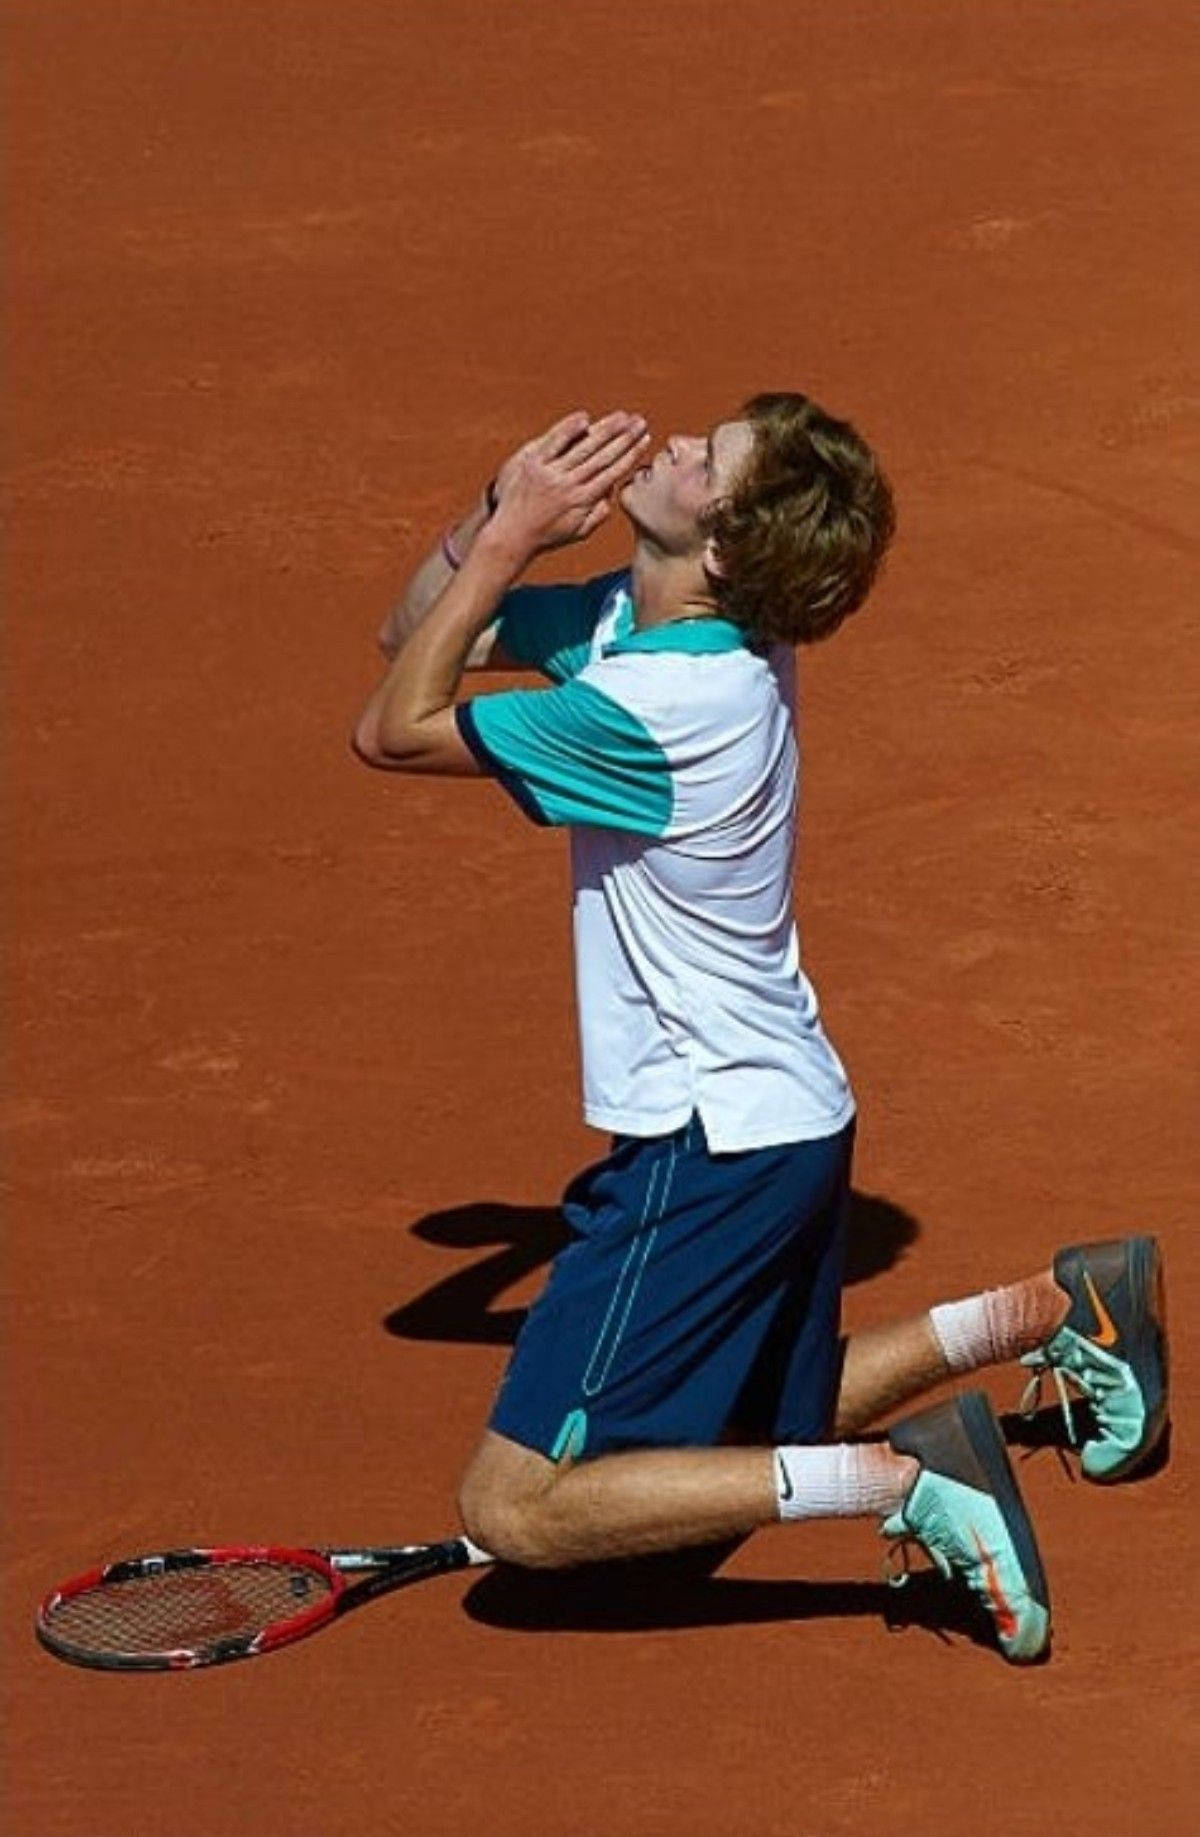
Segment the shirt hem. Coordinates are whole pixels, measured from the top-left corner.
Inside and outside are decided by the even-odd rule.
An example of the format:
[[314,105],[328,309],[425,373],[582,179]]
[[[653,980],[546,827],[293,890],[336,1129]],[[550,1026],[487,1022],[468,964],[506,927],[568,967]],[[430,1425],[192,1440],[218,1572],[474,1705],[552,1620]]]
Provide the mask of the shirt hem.
[[699,1112],[711,1153],[725,1153],[787,1145],[798,1142],[822,1140],[840,1133],[857,1115],[857,1105],[852,1094],[831,1116],[811,1117],[799,1123],[783,1123],[748,1132],[711,1127],[702,1101],[698,1100],[658,1116],[647,1116],[645,1112],[622,1111],[584,1104],[583,1113],[585,1124],[606,1132],[639,1137],[649,1137],[672,1133],[685,1126],[694,1110]]

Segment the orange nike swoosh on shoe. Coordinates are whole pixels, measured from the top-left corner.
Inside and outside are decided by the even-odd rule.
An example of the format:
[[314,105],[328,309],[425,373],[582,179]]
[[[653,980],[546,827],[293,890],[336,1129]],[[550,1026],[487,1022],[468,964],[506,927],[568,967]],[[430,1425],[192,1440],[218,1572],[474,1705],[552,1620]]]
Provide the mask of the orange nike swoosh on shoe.
[[1117,1328],[1103,1303],[1089,1272],[1084,1269],[1082,1277],[1095,1315],[1099,1331],[1085,1336],[1098,1346],[1106,1348],[1113,1346],[1119,1337]]
[[981,1539],[976,1529],[972,1527],[971,1532],[983,1569],[985,1585],[999,1634],[1005,1638],[1014,1638],[1017,1632],[1017,1617],[1001,1587],[994,1558]]

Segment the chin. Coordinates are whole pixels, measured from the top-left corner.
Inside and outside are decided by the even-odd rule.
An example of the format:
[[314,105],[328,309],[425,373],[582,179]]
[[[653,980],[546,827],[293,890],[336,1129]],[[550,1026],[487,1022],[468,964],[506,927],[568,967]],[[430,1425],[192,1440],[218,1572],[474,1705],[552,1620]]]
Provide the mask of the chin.
[[640,532],[644,527],[635,504],[630,503],[630,487],[626,486],[617,496],[617,505],[636,532]]
[[654,538],[655,533],[652,521],[647,519],[646,512],[647,507],[638,500],[645,495],[639,488],[638,480],[633,480],[618,493],[617,504],[631,525],[636,535]]

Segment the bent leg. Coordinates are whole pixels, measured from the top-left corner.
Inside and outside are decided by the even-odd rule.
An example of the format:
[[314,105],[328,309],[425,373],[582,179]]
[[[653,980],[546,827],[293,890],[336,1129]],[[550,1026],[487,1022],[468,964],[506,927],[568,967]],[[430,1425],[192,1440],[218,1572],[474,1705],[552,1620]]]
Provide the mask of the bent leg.
[[893,1409],[920,1396],[946,1380],[951,1374],[927,1313],[896,1323],[890,1323],[848,1336],[845,1348],[833,1427],[834,1436],[854,1435],[871,1426]]
[[[737,1538],[780,1519],[773,1449],[764,1448],[647,1449],[606,1455],[572,1465],[560,1464],[488,1430],[465,1475],[460,1494],[460,1508],[468,1535],[498,1558],[524,1566],[557,1568],[585,1562],[632,1556]],[[916,1463],[886,1447],[849,1451],[870,1467],[870,1485],[859,1489],[862,1501],[844,1499],[813,1515],[876,1515],[899,1504],[916,1477]]]
[[[577,1462],[553,1459],[489,1429],[465,1476],[459,1501],[470,1537],[502,1559],[528,1566],[553,1567],[679,1548],[741,1537],[781,1517],[773,1446],[650,1448],[608,1454]],[[929,1313],[853,1335],[846,1344],[833,1433],[835,1440],[851,1435],[962,1369],[962,1343],[952,1363]],[[1067,1301],[1048,1273],[958,1305],[968,1323],[976,1311],[992,1320],[991,1337],[980,1343],[980,1364],[998,1356],[1014,1357],[1054,1332]],[[876,1515],[888,1499],[897,1504],[914,1478],[913,1466],[886,1446],[841,1451],[850,1479],[839,1497],[823,1494],[808,1515]],[[995,1326],[1007,1319],[1006,1337]],[[785,1428],[777,1439],[791,1440]]]
[[[912,1466],[886,1446],[823,1448],[833,1435],[852,1433],[961,1368],[962,1349],[975,1358],[977,1318],[990,1320],[988,1295],[851,1339],[838,1385],[837,1350],[842,1233],[853,1130],[827,1140],[726,1155],[710,1155],[698,1117],[668,1137],[615,1139],[613,1154],[575,1179],[563,1199],[575,1234],[528,1317],[496,1400],[490,1427],[462,1483],[461,1506],[468,1534],[503,1560],[550,1567],[737,1539],[781,1517],[872,1514],[897,1504],[915,1476]],[[746,1424],[756,1446],[717,1446],[743,1402],[753,1404]],[[1043,1277],[991,1296],[1032,1298],[1039,1318],[1048,1310]],[[949,1312],[955,1332],[951,1358],[936,1322]],[[789,1491],[778,1488],[774,1456],[782,1460]],[[1065,1301],[1050,1283],[1049,1309]]]
[[1069,1301],[1049,1270],[1002,1289],[990,1291],[896,1323],[890,1323],[850,1336],[846,1342],[833,1429],[837,1436],[857,1434],[900,1405],[907,1403],[950,1377],[1016,1358],[1049,1340],[1065,1316]]

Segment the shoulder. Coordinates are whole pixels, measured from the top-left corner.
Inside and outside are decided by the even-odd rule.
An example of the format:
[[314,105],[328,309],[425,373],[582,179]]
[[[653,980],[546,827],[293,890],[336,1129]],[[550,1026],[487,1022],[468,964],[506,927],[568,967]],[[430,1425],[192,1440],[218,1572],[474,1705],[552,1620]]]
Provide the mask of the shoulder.
[[645,718],[736,730],[743,726],[748,713],[758,718],[788,698],[787,664],[749,647],[713,654],[691,654],[674,651],[618,651],[605,655],[601,643],[594,647],[593,656],[577,679]]
[[521,585],[510,590],[499,606],[495,630],[496,640],[505,655],[520,665],[535,668],[552,681],[565,682],[578,673],[594,653],[596,632],[624,574],[618,570],[585,581]]

